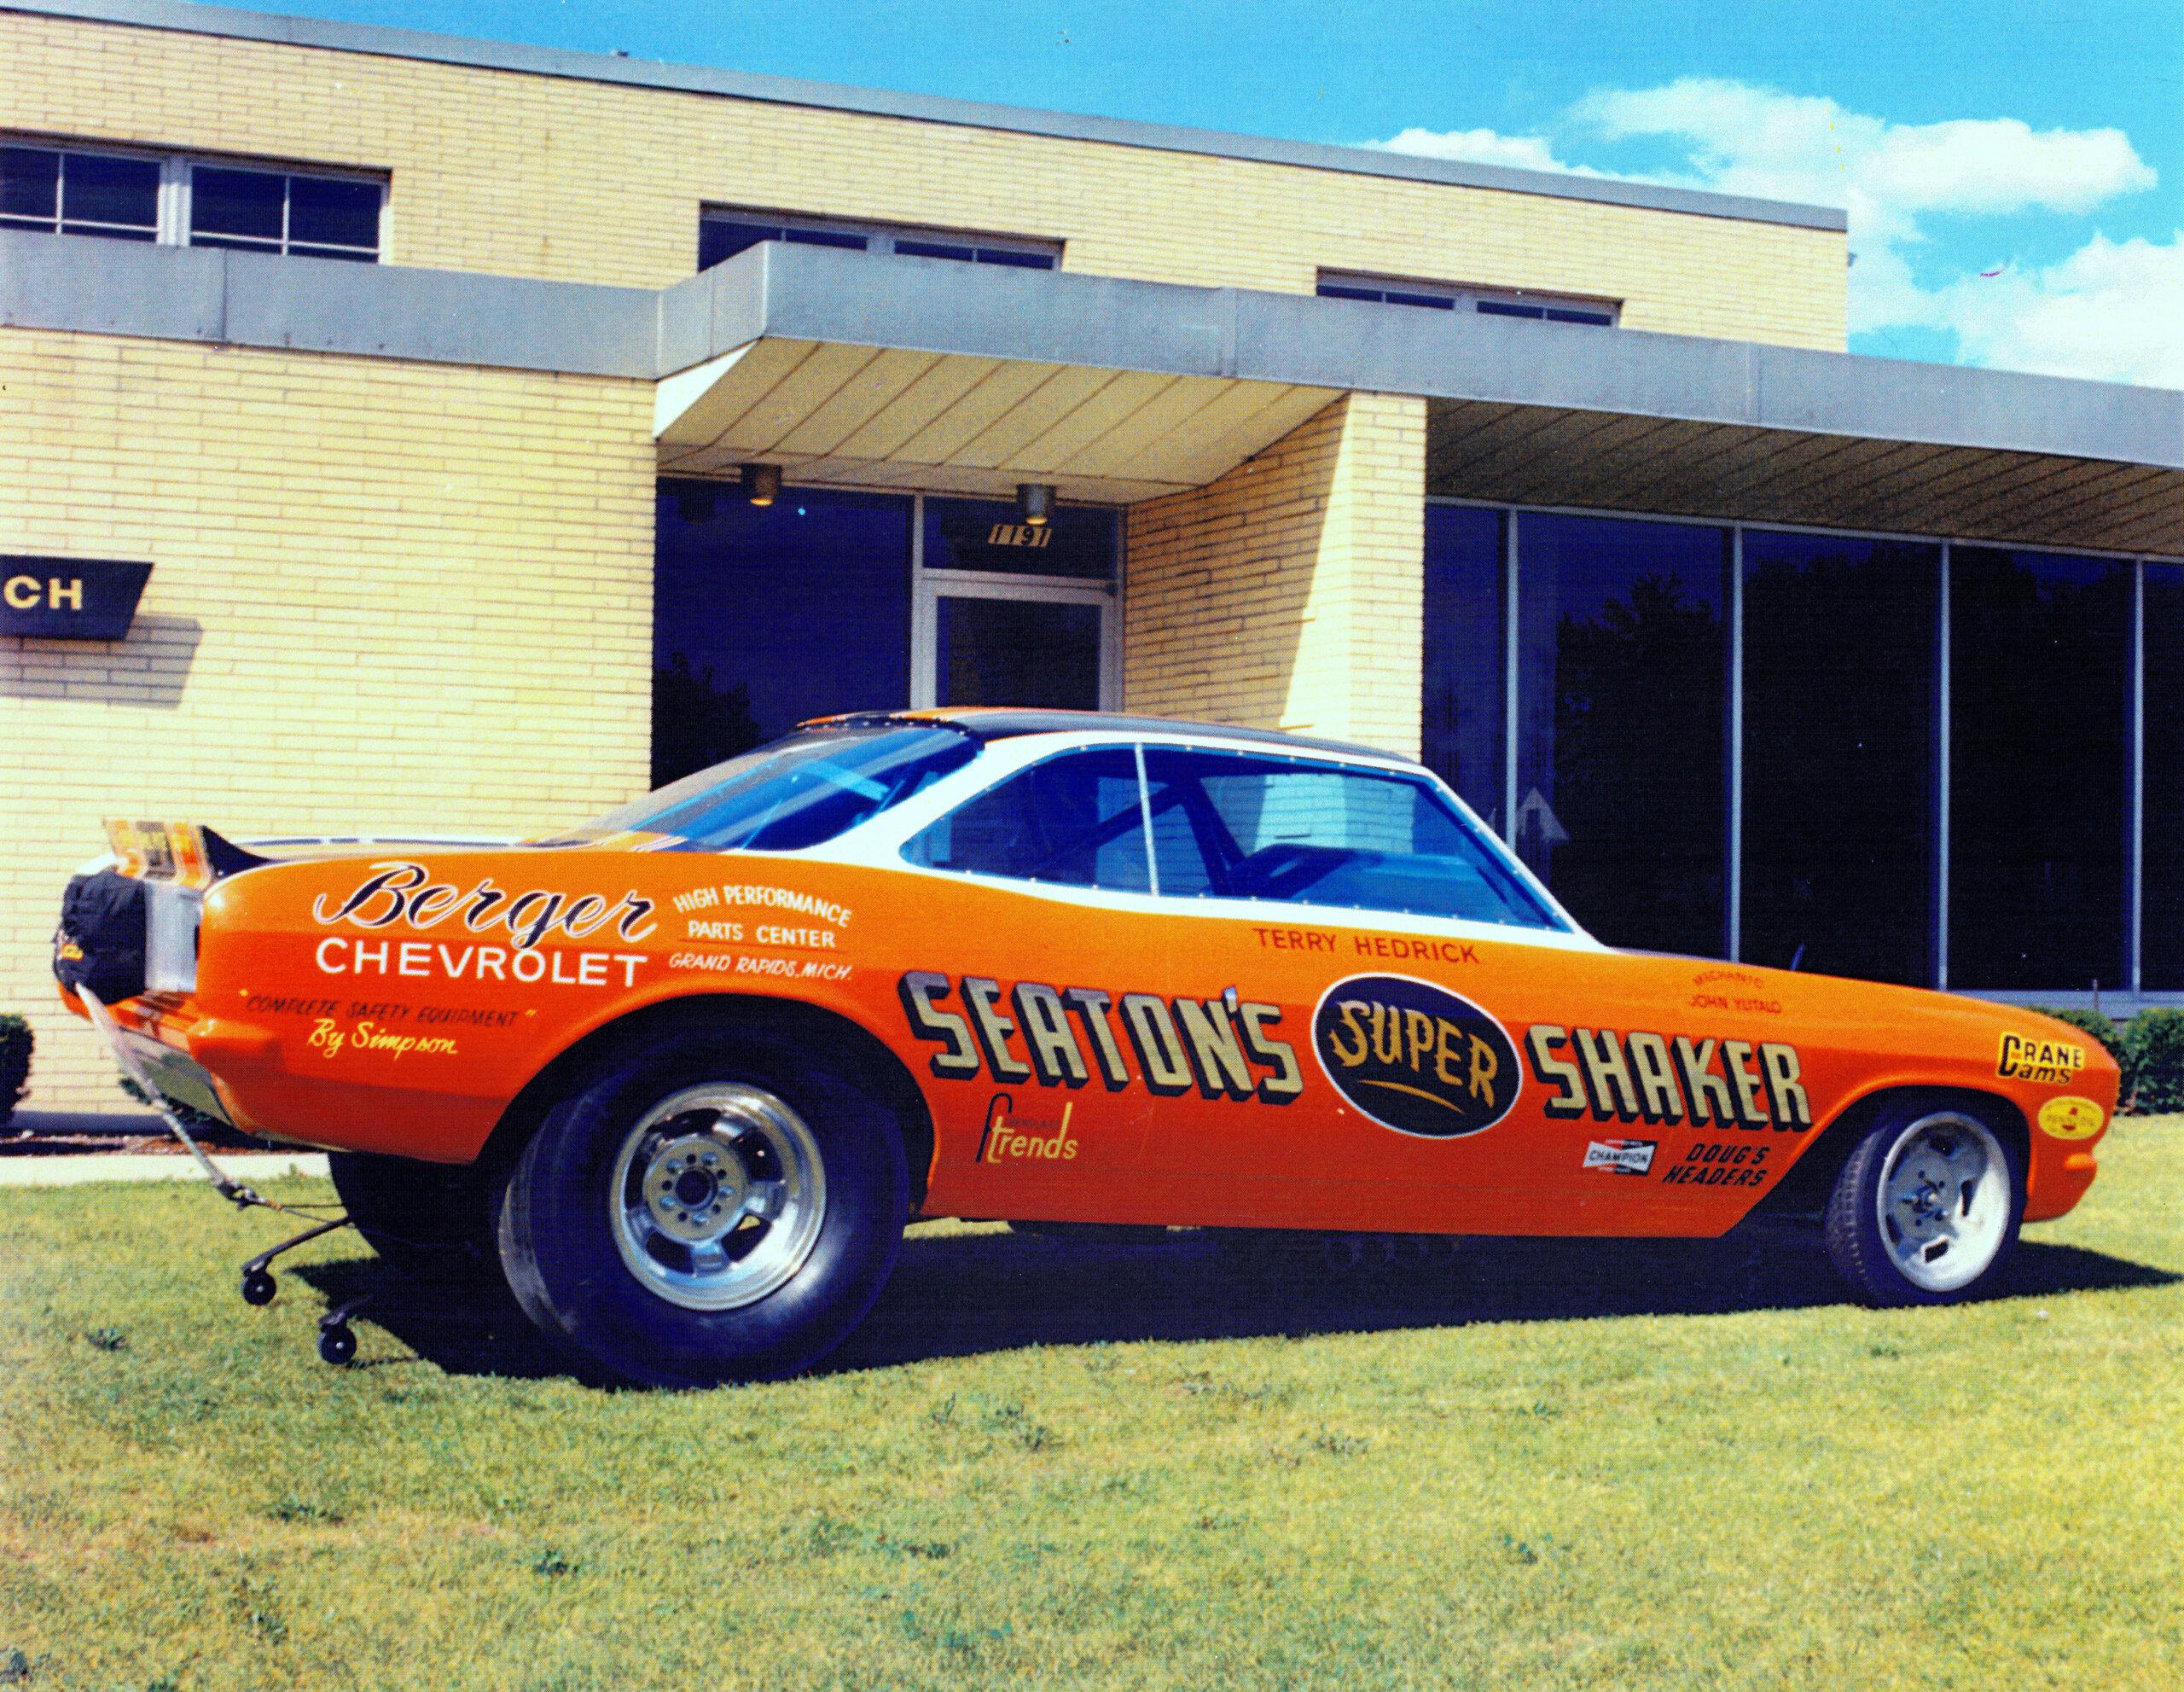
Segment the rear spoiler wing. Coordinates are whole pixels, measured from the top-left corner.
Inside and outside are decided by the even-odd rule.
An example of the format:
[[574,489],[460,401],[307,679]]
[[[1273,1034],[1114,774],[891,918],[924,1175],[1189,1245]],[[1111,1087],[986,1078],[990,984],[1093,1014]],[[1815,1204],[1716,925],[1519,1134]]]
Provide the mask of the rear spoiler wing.
[[220,878],[271,861],[248,851],[201,824],[108,818],[105,825],[118,873],[136,879],[168,882],[201,890]]

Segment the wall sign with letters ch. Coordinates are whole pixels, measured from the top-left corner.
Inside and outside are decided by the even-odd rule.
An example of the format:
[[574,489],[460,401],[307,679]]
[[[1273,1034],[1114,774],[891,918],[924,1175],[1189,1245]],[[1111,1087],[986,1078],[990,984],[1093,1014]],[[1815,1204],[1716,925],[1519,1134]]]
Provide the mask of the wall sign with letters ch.
[[0,555],[0,635],[63,639],[117,640],[126,637],[142,590],[154,567],[147,562]]

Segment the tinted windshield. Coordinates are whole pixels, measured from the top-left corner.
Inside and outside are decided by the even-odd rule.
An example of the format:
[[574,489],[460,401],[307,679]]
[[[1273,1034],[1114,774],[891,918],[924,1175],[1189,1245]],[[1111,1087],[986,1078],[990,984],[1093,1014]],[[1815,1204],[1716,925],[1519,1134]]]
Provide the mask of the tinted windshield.
[[585,834],[640,830],[681,836],[692,850],[793,850],[828,841],[967,764],[978,753],[979,743],[958,730],[928,725],[804,730],[746,754],[686,776],[600,818]]

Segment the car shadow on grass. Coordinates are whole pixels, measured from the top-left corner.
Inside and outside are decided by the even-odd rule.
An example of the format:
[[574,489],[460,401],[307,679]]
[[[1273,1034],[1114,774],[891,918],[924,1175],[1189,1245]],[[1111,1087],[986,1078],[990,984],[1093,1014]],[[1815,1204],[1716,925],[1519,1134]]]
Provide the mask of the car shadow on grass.
[[[1849,1298],[1810,1230],[1757,1229],[1720,1241],[1467,1241],[1429,1255],[1413,1243],[1361,1240],[1353,1262],[1348,1241],[1238,1245],[1181,1232],[1140,1241],[996,1231],[918,1230],[908,1236],[892,1281],[873,1311],[822,1369],[831,1374],[1040,1346],[1364,1333],[1472,1324],[1728,1313],[1846,1304]],[[297,1270],[329,1303],[374,1292],[357,1323],[381,1329],[419,1358],[453,1374],[595,1378],[548,1346],[501,1288],[437,1286],[398,1278],[365,1256]],[[2024,1241],[1993,1295],[2004,1300],[2174,1284],[2184,1276],[2078,1247]],[[362,1367],[399,1365],[367,1337]]]

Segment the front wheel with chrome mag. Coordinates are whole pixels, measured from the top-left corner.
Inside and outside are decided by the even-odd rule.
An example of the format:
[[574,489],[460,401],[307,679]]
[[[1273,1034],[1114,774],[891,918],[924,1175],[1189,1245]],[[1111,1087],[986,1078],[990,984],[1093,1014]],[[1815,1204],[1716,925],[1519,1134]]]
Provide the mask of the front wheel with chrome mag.
[[510,1172],[497,1218],[497,1247],[512,1292],[537,1326],[618,1375],[652,1385],[697,1386],[793,1374],[830,1351],[865,1314],[890,1273],[907,1217],[909,1186],[901,1131],[892,1114],[849,1080],[799,1055],[715,1035],[682,1035],[592,1073],[555,1103]]
[[1862,1299],[1877,1305],[1936,1305],[1963,1300],[1987,1290],[2016,1242],[2023,1211],[2024,1179],[2021,1162],[1987,1121],[1960,1107],[1932,1103],[1895,1105],[1884,1112],[1856,1146],[1836,1181],[1824,1217],[1825,1240],[1834,1266]]

